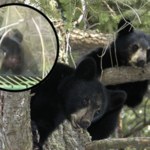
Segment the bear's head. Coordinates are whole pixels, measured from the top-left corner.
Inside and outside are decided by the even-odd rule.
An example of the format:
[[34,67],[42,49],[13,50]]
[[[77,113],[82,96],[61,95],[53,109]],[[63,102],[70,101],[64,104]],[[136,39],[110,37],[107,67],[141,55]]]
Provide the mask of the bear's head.
[[123,105],[126,98],[126,96],[125,92],[120,91],[110,92],[107,90],[105,88],[100,82],[98,78],[96,76],[96,65],[95,61],[91,58],[87,58],[81,62],[77,67],[74,73],[71,77],[66,78],[66,79],[59,87],[59,95],[60,93],[63,100],[62,106],[63,105],[64,110],[67,117],[75,128],[81,127],[85,129],[89,127],[94,116],[98,113],[98,118],[102,117],[105,112],[115,108]]
[[0,49],[5,53],[7,54],[5,55],[12,55],[16,53],[20,53],[21,49],[20,51],[21,47],[21,43],[23,39],[23,35],[21,33],[18,29],[13,29],[8,32],[3,33],[0,38]]
[[118,60],[120,65],[123,65],[128,66],[126,65],[137,67],[142,67],[149,61],[150,49],[150,44],[149,40],[148,35],[141,31],[135,30],[132,24],[129,19],[123,18],[125,19],[121,19],[118,25],[118,32],[117,37],[113,44],[114,49],[116,48],[117,57],[120,59]]

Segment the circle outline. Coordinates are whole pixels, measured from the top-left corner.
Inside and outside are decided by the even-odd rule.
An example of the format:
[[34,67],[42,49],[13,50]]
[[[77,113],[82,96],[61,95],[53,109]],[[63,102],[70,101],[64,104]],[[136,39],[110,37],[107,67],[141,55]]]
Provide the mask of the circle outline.
[[52,67],[47,75],[40,81],[36,84],[30,87],[25,88],[23,89],[17,90],[5,89],[0,87],[0,90],[10,92],[21,92],[30,90],[36,88],[42,84],[44,82],[45,82],[50,75],[53,70],[54,69],[56,64],[58,60],[59,54],[59,40],[56,29],[55,28],[52,22],[51,21],[43,12],[36,8],[32,6],[27,4],[17,3],[7,3],[9,4],[4,4],[0,5],[0,8],[10,6],[16,6],[27,7],[37,12],[43,16],[48,22],[50,25],[51,26],[56,38],[57,48],[57,50],[55,60]]

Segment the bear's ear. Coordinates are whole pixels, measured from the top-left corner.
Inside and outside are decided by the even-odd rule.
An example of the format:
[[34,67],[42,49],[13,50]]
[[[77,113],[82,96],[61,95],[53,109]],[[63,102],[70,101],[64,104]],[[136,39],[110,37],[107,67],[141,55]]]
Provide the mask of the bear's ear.
[[122,18],[118,24],[118,34],[119,36],[122,35],[128,34],[132,32],[133,32],[134,29],[132,25],[130,20],[126,18],[123,18],[123,20]]
[[23,36],[21,32],[17,29],[13,29],[12,32],[12,36],[11,34],[10,39],[17,42],[17,43],[21,43],[23,40]]
[[77,67],[75,72],[75,76],[78,78],[88,80],[94,79],[96,76],[96,62],[91,58],[87,58],[82,61],[80,63]]
[[122,107],[124,104],[126,100],[127,96],[126,92],[121,90],[117,90],[113,91],[114,90],[108,90],[109,98],[108,105],[108,107],[107,111],[111,111],[117,109],[122,108]]

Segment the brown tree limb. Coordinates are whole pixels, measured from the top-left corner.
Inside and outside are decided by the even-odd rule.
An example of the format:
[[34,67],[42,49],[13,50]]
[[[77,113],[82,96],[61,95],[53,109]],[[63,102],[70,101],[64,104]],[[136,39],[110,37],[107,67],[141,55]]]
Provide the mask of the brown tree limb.
[[85,150],[101,150],[116,149],[124,148],[128,147],[133,148],[133,147],[135,148],[139,148],[143,149],[149,147],[150,147],[150,139],[148,136],[147,138],[143,137],[136,137],[132,138],[122,138],[108,139],[96,141],[91,142],[87,144],[86,143],[86,147]]
[[121,67],[111,68],[105,69],[101,77],[100,78],[100,79],[104,85],[112,85],[124,83],[129,82],[141,81],[148,80],[150,79],[150,63],[144,66],[146,67],[143,68],[126,67]]
[[112,40],[113,39],[111,34],[107,34],[99,33],[89,30],[86,30],[86,32],[81,30],[75,29],[70,32],[70,44],[72,48],[72,52],[74,53],[75,52],[79,52],[80,54],[84,54],[88,52],[89,51],[91,51],[91,49],[95,49],[94,48],[108,45]]

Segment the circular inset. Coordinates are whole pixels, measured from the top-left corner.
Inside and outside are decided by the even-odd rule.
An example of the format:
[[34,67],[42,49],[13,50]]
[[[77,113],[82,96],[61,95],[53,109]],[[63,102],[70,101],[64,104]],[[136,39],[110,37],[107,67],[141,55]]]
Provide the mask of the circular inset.
[[0,6],[0,89],[11,91],[18,91],[27,90],[32,87],[43,81],[52,69],[57,60],[58,56],[58,51],[59,47],[57,34],[50,20],[41,12],[33,7],[23,4],[18,4],[8,4]]

